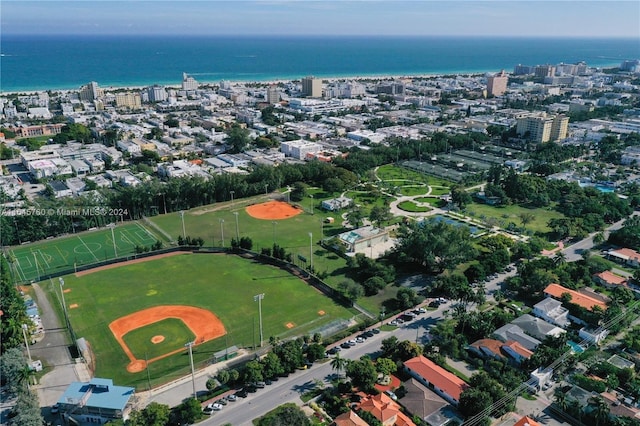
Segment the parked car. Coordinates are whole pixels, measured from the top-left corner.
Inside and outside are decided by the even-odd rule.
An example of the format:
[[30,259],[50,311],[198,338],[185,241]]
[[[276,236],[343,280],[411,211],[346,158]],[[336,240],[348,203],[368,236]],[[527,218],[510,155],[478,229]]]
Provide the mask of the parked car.
[[340,346],[340,347],[344,348],[342,349],[347,349],[351,347],[351,345],[347,342],[342,343]]
[[372,329],[371,332],[375,334],[379,334],[380,333],[380,329],[376,328]]
[[57,414],[59,411],[59,404],[55,403],[51,408],[50,413],[53,414]]
[[355,340],[356,343],[362,343],[366,340],[365,339],[361,337],[357,337]]
[[372,337],[374,336],[374,332],[371,330],[367,331],[364,334],[367,338]]
[[215,403],[216,403],[220,404],[224,406],[225,405],[227,405],[227,400],[225,398],[221,398],[221,399],[215,401]]
[[237,396],[235,394],[231,394],[226,397],[227,400],[232,402],[237,400]]
[[255,383],[255,387],[259,389],[261,389],[265,388],[266,385],[265,382],[261,382],[263,381]]

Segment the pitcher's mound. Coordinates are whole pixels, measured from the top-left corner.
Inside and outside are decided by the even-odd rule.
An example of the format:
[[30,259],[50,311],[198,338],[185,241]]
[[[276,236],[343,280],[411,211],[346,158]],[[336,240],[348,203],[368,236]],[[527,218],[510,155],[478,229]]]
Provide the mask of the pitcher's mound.
[[165,337],[161,335],[156,335],[151,338],[151,342],[154,344],[158,344],[164,341],[165,339]]
[[285,202],[277,201],[271,201],[253,205],[246,207],[246,212],[252,217],[257,219],[272,220],[277,220],[286,219],[301,214],[302,210],[291,205]]

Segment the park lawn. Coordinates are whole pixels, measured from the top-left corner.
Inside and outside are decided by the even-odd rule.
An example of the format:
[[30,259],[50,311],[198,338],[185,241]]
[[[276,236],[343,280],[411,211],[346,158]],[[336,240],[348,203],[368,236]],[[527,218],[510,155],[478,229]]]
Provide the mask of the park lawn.
[[551,232],[551,228],[547,225],[549,221],[554,218],[562,218],[565,216],[555,210],[548,208],[540,208],[534,209],[523,207],[516,205],[493,206],[477,203],[472,203],[466,206],[466,214],[473,213],[473,217],[486,221],[486,218],[494,218],[501,227],[506,228],[509,223],[512,222],[520,227],[522,223],[519,216],[523,213],[530,213],[534,215],[533,220],[527,224],[526,229],[541,235]]
[[[73,271],[75,266],[81,266],[119,257],[127,256],[135,253],[135,246],[149,247],[162,238],[153,230],[136,221],[116,225],[113,231],[109,228],[103,228],[46,240],[14,247],[11,250],[14,270],[20,282],[31,282],[49,274],[67,271]],[[115,239],[115,247],[112,235]]]
[[406,168],[397,166],[393,164],[388,164],[379,167],[377,173],[378,178],[385,182],[394,180],[393,185],[397,185],[411,181],[418,183],[424,183],[430,185],[443,186],[448,187],[452,185],[452,182],[439,178],[422,174]]
[[398,204],[398,208],[405,211],[410,212],[426,212],[431,210],[431,208],[426,206],[420,206],[416,205],[413,201],[403,201]]
[[[193,341],[195,336],[187,326],[180,320],[173,318],[166,319],[131,331],[122,336],[124,341],[137,359],[152,359],[165,354],[184,347],[185,341],[185,337],[189,341]],[[150,345],[149,343],[154,336],[161,336],[165,339],[159,343],[154,343]]]
[[437,186],[433,185],[431,187],[431,191],[430,195],[433,196],[439,196],[443,195],[448,194],[451,192],[450,188],[441,186]]
[[425,195],[429,192],[429,188],[425,185],[405,185],[400,187],[399,188],[399,192],[404,196],[410,196]]
[[435,207],[443,207],[446,205],[446,201],[439,199],[441,198],[429,197],[420,197],[422,198],[417,198],[413,200],[420,203],[427,203],[434,206]]
[[[165,258],[98,271],[81,277],[70,275],[65,277],[65,297],[72,326],[76,335],[87,339],[97,357],[96,376],[113,378],[116,383],[146,388],[147,382],[146,372],[128,373],[125,368],[129,361],[107,326],[116,319],[140,310],[161,305],[184,305],[208,309],[219,317],[227,330],[227,336],[196,346],[193,361],[202,366],[210,362],[213,354],[229,346],[252,347],[259,340],[258,325],[258,307],[253,296],[263,293],[262,308],[264,339],[274,336],[283,337],[313,333],[332,323],[353,317],[352,311],[336,303],[298,278],[276,267],[265,265],[233,255],[207,254],[183,254]],[[165,382],[188,372],[189,362],[183,352],[149,364],[149,372],[154,385]],[[137,351],[152,351],[154,346],[148,339],[144,339]],[[44,286],[50,293],[57,292],[57,286]],[[184,335],[183,344],[189,341],[191,335]]]

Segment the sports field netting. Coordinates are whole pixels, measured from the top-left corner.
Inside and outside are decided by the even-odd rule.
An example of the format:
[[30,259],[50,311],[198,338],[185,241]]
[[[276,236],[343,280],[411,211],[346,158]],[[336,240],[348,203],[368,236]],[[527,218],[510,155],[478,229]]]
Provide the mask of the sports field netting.
[[136,246],[143,247],[150,247],[159,239],[155,234],[138,222],[117,225],[112,229],[106,228],[70,235],[63,237],[15,247],[9,250],[11,256],[13,270],[19,282],[39,280],[44,276],[66,270],[72,270],[78,266],[99,262],[119,257],[127,256],[135,253]]

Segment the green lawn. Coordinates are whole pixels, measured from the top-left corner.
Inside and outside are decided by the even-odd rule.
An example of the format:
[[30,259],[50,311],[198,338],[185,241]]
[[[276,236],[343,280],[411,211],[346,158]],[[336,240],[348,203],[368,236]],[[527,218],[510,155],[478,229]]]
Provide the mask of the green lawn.
[[429,192],[429,188],[425,185],[405,185],[398,188],[401,195],[406,196],[410,196],[425,195]]
[[504,228],[511,222],[515,223],[519,228],[522,224],[519,215],[523,213],[530,213],[534,215],[533,221],[527,224],[526,229],[541,234],[549,233],[551,230],[547,225],[548,221],[553,218],[560,218],[564,217],[562,214],[549,208],[541,208],[533,209],[522,207],[517,205],[493,206],[477,203],[472,203],[466,206],[465,213],[472,214],[476,218],[484,221],[488,218],[492,218],[496,221],[498,225]]
[[[149,247],[161,238],[155,231],[138,222],[129,222],[116,225],[113,231],[109,228],[103,228],[20,246],[13,247],[10,252],[14,261],[12,265],[20,282],[28,282],[32,280],[38,280],[45,275],[66,270],[73,270],[74,264],[78,266],[130,255],[134,253],[136,245]],[[115,237],[115,244],[111,236]]]
[[[185,305],[208,309],[219,317],[227,330],[227,336],[196,346],[194,353],[194,361],[202,366],[211,360],[213,353],[229,346],[252,347],[258,338],[258,307],[254,300],[255,295],[263,293],[262,310],[264,339],[274,336],[284,337],[313,333],[334,322],[353,317],[351,310],[337,304],[303,281],[275,267],[264,265],[233,255],[201,254],[183,254],[175,256],[92,273],[81,277],[70,275],[65,277],[66,301],[71,322],[77,336],[86,338],[97,355],[96,376],[113,378],[118,384],[146,387],[147,373],[128,373],[125,368],[129,361],[107,326],[116,319],[140,310],[161,305]],[[189,367],[189,361],[184,352],[149,364],[149,373],[154,384],[169,381],[186,373]],[[129,341],[135,340],[136,354],[152,353],[156,346],[150,342],[151,334],[173,335],[174,326],[164,326],[151,330],[141,330],[142,336],[127,337]],[[45,285],[51,296],[56,301],[59,294],[57,285]],[[177,344],[187,342],[193,337],[185,331],[183,336],[172,338]]]
[[390,181],[389,183],[396,186],[405,183],[405,184],[409,181],[417,183],[422,183],[430,185],[443,186],[451,186],[453,183],[449,181],[431,176],[428,176],[403,167],[399,167],[393,164],[389,164],[378,167],[377,176],[383,181]]
[[418,198],[414,199],[414,201],[422,203],[427,203],[434,206],[435,207],[444,207],[446,204],[446,202],[438,198],[430,197],[420,197],[422,198]]
[[426,206],[420,206],[416,205],[413,201],[403,201],[398,204],[398,208],[405,211],[410,212],[426,212],[431,210],[431,208]]

